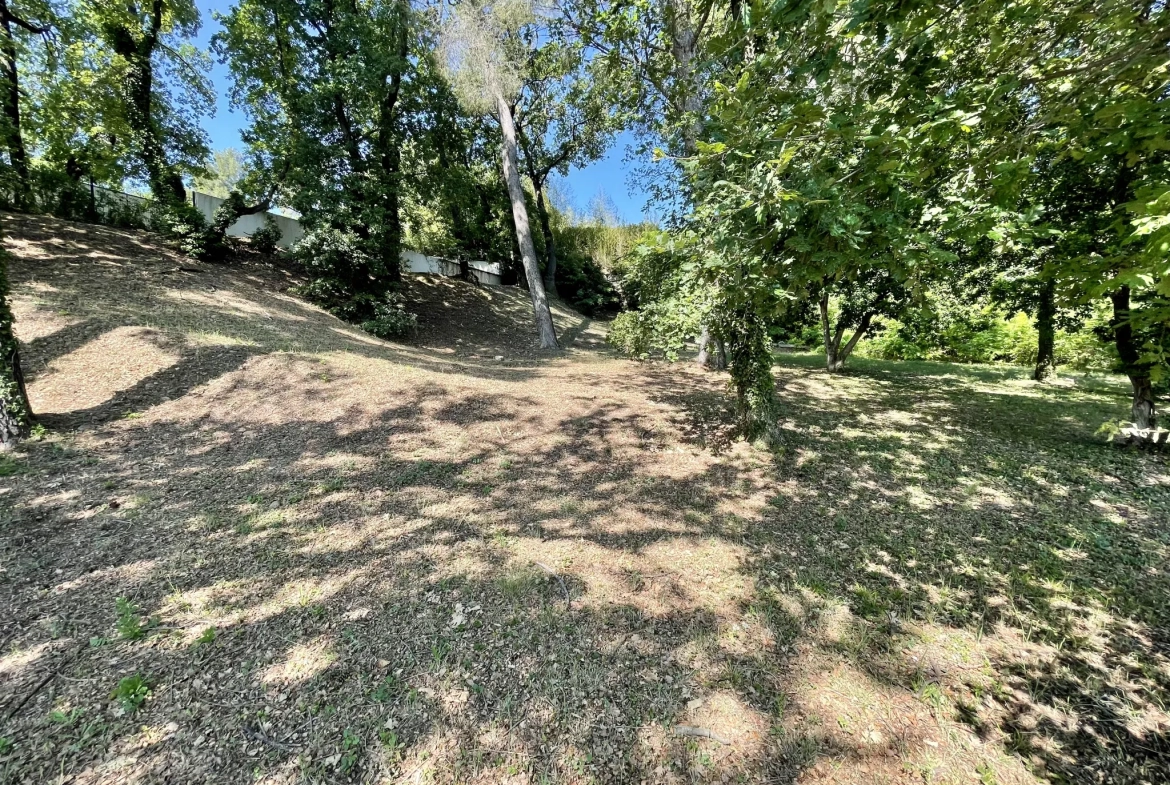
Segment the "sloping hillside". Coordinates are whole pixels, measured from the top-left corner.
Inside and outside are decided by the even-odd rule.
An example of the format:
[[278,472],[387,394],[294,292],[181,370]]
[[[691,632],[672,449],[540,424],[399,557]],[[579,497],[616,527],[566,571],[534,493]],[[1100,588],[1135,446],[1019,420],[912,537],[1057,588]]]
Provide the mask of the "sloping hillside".
[[[422,365],[456,358],[485,359],[509,367],[550,359],[537,346],[527,293],[515,287],[484,287],[435,276],[409,275],[406,290],[409,306],[420,318],[416,335],[399,343],[384,342],[340,321],[287,292],[298,282],[297,273],[255,260],[237,265],[201,264],[175,253],[151,234],[37,217],[5,216],[5,231],[16,260],[12,271],[19,336],[26,346],[22,357],[35,409],[47,425],[66,425],[123,416],[163,399],[176,397],[245,363],[250,358],[275,352],[385,352],[394,357],[418,347],[430,353],[413,357]],[[599,325],[558,304],[553,312],[564,346],[570,351],[596,349],[604,344]]]
[[1168,471],[1156,455],[1114,451],[1084,438],[1126,399],[1111,381],[1038,387],[1019,370],[860,362],[849,375],[827,376],[816,357],[785,356],[776,370],[786,445],[775,454],[730,438],[725,376],[613,358],[601,349],[602,327],[558,309],[568,352],[539,355],[524,293],[423,278],[409,284],[422,327],[413,343],[388,343],[359,332],[287,293],[291,274],[255,263],[236,268],[193,264],[164,250],[148,235],[25,217],[4,217],[15,307],[33,405],[46,429],[0,462],[0,783],[683,783],[1160,782],[1170,766]]

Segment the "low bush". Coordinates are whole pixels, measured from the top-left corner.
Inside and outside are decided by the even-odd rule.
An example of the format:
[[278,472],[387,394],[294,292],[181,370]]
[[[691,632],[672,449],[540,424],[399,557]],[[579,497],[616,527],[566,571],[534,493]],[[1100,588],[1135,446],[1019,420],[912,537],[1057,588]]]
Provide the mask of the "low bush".
[[278,249],[278,244],[282,236],[282,231],[273,217],[265,214],[264,225],[250,235],[249,240],[252,247],[260,253],[267,255],[274,255]]

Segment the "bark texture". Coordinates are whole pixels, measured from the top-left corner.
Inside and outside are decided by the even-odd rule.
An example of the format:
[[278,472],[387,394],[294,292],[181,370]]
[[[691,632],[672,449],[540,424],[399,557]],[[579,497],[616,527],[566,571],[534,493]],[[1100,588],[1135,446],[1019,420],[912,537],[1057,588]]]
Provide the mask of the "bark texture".
[[516,235],[533,305],[535,322],[542,349],[555,349],[559,348],[549,306],[537,260],[518,165],[517,136],[511,107],[502,95],[496,97],[498,118],[503,136],[502,155],[503,172],[511,203]]
[[1055,357],[1054,353],[1056,308],[1055,303],[1055,286],[1053,280],[1046,280],[1041,287],[1037,310],[1038,352],[1036,365],[1033,376],[1036,381],[1042,382],[1054,376],[1056,371]]
[[1124,286],[1110,295],[1113,307],[1113,317],[1112,324],[1115,343],[1124,371],[1130,380],[1133,393],[1131,409],[1131,419],[1135,428],[1139,430],[1151,430],[1157,428],[1156,407],[1148,365],[1141,362],[1139,347],[1130,322],[1130,290],[1128,286]]

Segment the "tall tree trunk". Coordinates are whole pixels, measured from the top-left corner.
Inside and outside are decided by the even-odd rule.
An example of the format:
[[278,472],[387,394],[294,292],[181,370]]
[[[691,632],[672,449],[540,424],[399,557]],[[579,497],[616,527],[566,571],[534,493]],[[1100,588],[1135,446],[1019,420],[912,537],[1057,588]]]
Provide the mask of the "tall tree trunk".
[[383,271],[391,282],[401,282],[401,240],[402,232],[400,202],[401,172],[401,147],[399,142],[397,106],[401,92],[402,78],[408,54],[407,22],[404,13],[398,20],[395,45],[398,58],[396,66],[387,76],[386,89],[380,104],[377,140],[380,155],[382,188],[384,195],[385,225],[381,230],[380,245]]
[[543,281],[546,292],[551,298],[557,298],[556,277],[557,263],[554,237],[551,228],[549,216],[544,197],[544,180],[534,178],[533,183],[536,199],[538,214],[545,243],[546,259],[546,264]]
[[12,330],[13,318],[8,300],[9,290],[7,276],[8,254],[0,248],[0,449],[9,449],[30,433],[32,416],[19,359],[18,345]]
[[1122,286],[1119,290],[1109,295],[1113,305],[1113,317],[1112,324],[1115,343],[1124,371],[1130,380],[1133,393],[1131,409],[1131,416],[1134,427],[1140,430],[1151,430],[1156,428],[1156,409],[1149,369],[1149,366],[1141,362],[1139,349],[1130,322],[1130,290],[1128,286]]
[[1033,377],[1035,381],[1042,382],[1055,375],[1056,367],[1054,351],[1056,306],[1055,301],[1055,282],[1049,278],[1044,281],[1040,289],[1036,323],[1038,334],[1038,354]]
[[20,92],[16,44],[12,29],[13,19],[6,0],[0,0],[0,25],[3,37],[0,47],[3,59],[2,68],[5,80],[4,95],[4,114],[6,122],[6,145],[10,161],[17,178],[15,185],[14,203],[18,209],[27,210],[32,207],[32,191],[27,154],[23,143],[20,110]]
[[553,323],[537,260],[525,202],[525,195],[521,183],[518,162],[516,130],[510,105],[502,95],[496,95],[497,111],[503,137],[502,154],[502,168],[511,203],[517,239],[533,305],[535,321],[542,349],[559,349]]

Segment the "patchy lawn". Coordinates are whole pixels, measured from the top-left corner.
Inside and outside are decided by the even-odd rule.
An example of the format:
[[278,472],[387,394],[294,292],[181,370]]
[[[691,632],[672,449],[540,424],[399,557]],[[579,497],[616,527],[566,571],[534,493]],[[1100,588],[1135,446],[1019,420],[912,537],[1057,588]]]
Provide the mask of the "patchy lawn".
[[603,326],[561,309],[555,316],[569,350],[551,360],[535,352],[525,294],[424,277],[409,282],[423,330],[411,343],[386,343],[354,330],[286,293],[296,277],[272,266],[200,266],[162,250],[149,235],[39,219],[5,217],[16,309],[32,401],[48,431],[0,462],[0,587],[7,610],[0,626],[0,782],[436,782],[1165,783],[1170,773],[1170,470],[1164,456],[1110,449],[1091,437],[1098,424],[1126,410],[1124,386],[1108,378],[1036,386],[1018,369],[858,361],[848,373],[830,378],[810,356],[777,358],[787,444],[777,455],[731,440],[723,379],[690,369],[615,360],[602,349]]

